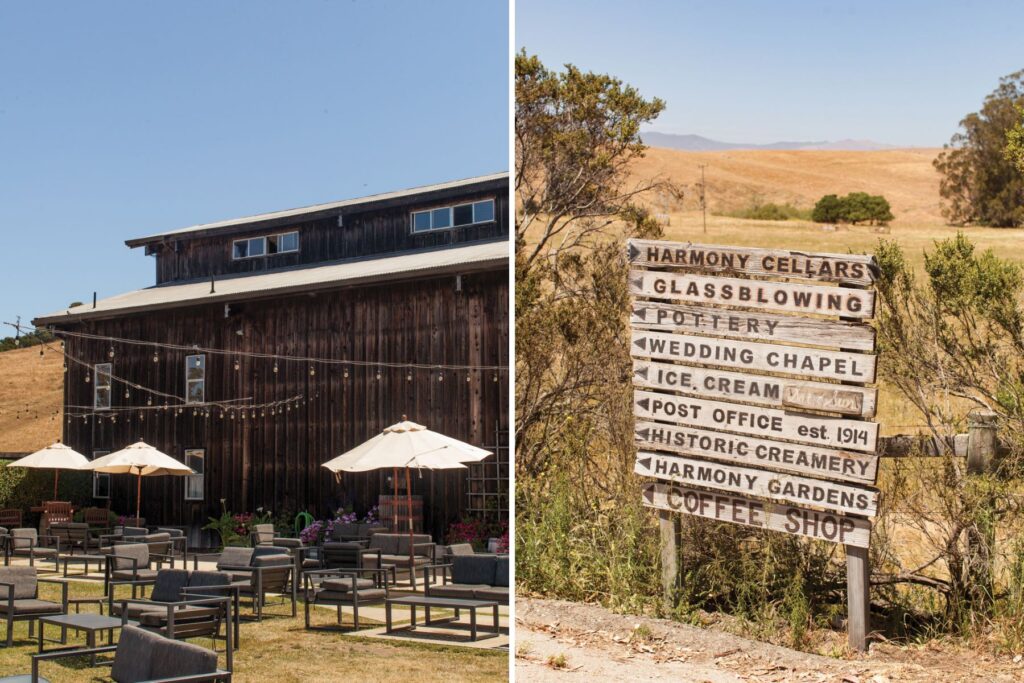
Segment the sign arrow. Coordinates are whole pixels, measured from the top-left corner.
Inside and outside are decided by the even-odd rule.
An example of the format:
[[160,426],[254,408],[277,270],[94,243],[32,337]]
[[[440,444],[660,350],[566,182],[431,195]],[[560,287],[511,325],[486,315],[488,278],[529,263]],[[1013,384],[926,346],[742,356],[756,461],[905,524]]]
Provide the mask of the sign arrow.
[[647,321],[646,320],[647,308],[637,308],[633,310],[633,315],[641,320]]
[[637,464],[641,465],[644,469],[649,470],[652,459],[650,456],[646,458],[637,460]]
[[655,485],[651,484],[644,487],[643,494],[644,498],[649,502],[653,503],[654,495]]
[[634,371],[636,375],[643,378],[644,380],[648,380],[649,367],[645,367],[637,368],[636,367]]
[[641,275],[640,277],[633,279],[632,277],[630,280],[632,286],[637,289],[643,289],[643,276]]
[[640,255],[641,253],[640,249],[639,249],[631,243],[629,243],[628,248],[628,257],[630,261],[636,260],[636,257]]
[[642,350],[646,350],[647,346],[647,337],[640,337],[635,339],[633,343]]
[[649,410],[650,400],[649,398],[644,398],[637,401],[637,403],[641,408],[645,410]]
[[648,439],[650,430],[649,428],[645,428],[641,430],[635,430],[635,436],[636,436],[646,441]]

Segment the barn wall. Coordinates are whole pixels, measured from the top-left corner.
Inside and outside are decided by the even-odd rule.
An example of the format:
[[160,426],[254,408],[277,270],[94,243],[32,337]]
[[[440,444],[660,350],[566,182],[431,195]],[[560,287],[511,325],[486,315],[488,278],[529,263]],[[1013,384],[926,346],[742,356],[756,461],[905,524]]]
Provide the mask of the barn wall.
[[[181,459],[185,448],[206,448],[205,501],[185,502],[183,481],[170,476],[144,479],[142,513],[150,523],[201,525],[219,512],[222,498],[231,511],[308,510],[318,517],[345,503],[363,511],[376,502],[377,493],[387,493],[385,472],[343,476],[339,481],[320,464],[371,437],[404,415],[433,429],[480,446],[492,446],[509,427],[507,373],[446,372],[368,367],[343,366],[315,366],[312,376],[307,362],[279,362],[276,375],[273,361],[207,354],[207,402],[249,397],[256,405],[301,394],[305,401],[283,414],[230,419],[215,408],[209,418],[189,408],[163,410],[164,397],[152,396],[155,410],[135,411],[117,421],[75,418],[64,424],[64,441],[84,453],[119,448],[141,438]],[[232,304],[229,319],[221,305],[199,306],[83,323],[68,329],[107,336],[240,351],[375,362],[486,365],[508,365],[508,271],[464,275],[459,293],[453,276]],[[113,374],[171,395],[183,396],[185,352],[114,343]],[[412,493],[424,495],[426,527],[439,538],[466,507],[466,473],[413,474]],[[69,412],[92,404],[93,385],[84,381],[85,369],[70,361],[64,389]],[[108,361],[110,343],[67,338],[66,354],[92,364]],[[113,475],[112,507],[119,512],[134,511],[134,483],[127,475]],[[147,407],[147,393],[114,383],[113,406]]]
[[[170,239],[158,249],[156,257],[157,284],[221,276],[254,273],[327,261],[386,255],[398,252],[458,245],[488,239],[508,237],[508,202],[507,181],[502,181],[502,187],[420,199],[394,207],[345,214],[342,227],[337,226],[337,214],[313,220],[297,221],[269,228],[249,228],[206,237]],[[414,234],[410,230],[410,212],[437,206],[483,200],[495,199],[495,221],[445,230]],[[232,260],[232,242],[238,239],[299,230],[300,252],[236,260]]]

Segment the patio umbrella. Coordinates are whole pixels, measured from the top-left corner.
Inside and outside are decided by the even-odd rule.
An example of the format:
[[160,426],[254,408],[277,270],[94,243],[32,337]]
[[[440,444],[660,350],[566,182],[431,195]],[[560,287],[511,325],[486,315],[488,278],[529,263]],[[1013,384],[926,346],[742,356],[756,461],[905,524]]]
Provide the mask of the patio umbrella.
[[56,501],[60,469],[76,470],[87,469],[90,462],[86,457],[66,445],[59,442],[55,443],[9,464],[8,466],[47,469],[54,469],[54,499]]
[[141,482],[142,476],[181,475],[194,474],[193,470],[177,460],[141,440],[124,448],[89,462],[87,468],[97,472],[112,473],[130,473],[138,476],[136,521],[140,516]]
[[410,560],[410,572],[414,572],[412,539],[413,533],[410,480],[410,469],[426,469],[431,470],[464,468],[466,462],[477,462],[492,454],[485,450],[432,431],[423,426],[409,421],[403,415],[403,421],[386,428],[383,432],[357,447],[327,462],[322,465],[333,472],[362,472],[390,468],[405,468]]

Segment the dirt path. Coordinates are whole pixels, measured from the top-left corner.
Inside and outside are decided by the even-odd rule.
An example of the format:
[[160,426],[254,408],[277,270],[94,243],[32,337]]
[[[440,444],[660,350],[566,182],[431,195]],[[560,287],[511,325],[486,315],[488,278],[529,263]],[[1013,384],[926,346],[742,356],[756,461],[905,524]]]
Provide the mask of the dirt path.
[[807,654],[713,630],[702,629],[670,621],[615,614],[598,606],[516,597],[516,680],[521,682],[624,681],[690,681],[697,683],[773,682],[926,683],[960,683],[964,681],[1008,682],[1024,680],[1024,658],[996,658],[952,647],[898,647],[886,644],[875,644],[868,655],[850,659],[836,659]]

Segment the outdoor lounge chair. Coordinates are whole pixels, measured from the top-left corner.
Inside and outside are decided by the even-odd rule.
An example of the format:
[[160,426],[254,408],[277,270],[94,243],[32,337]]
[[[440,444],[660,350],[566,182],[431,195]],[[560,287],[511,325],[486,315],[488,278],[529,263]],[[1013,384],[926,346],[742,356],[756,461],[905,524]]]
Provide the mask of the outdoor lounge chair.
[[99,540],[95,536],[87,523],[65,522],[57,524],[52,524],[50,528],[51,535],[57,538],[61,548],[68,549],[73,556],[76,548],[88,553],[90,549],[99,549]]
[[297,581],[293,580],[295,562],[292,557],[285,549],[271,546],[262,546],[255,548],[228,547],[224,549],[217,562],[217,570],[231,574],[232,583],[240,584],[240,593],[252,597],[253,609],[257,619],[261,621],[267,593],[278,593],[291,598],[291,616],[297,616]]
[[[383,563],[380,549],[369,549],[358,543],[352,542],[325,542],[321,548],[321,563],[323,569],[349,569],[382,568],[386,569],[390,572],[392,584],[396,583],[396,572],[394,564]],[[387,573],[381,575],[386,582]]]
[[[133,589],[132,596],[136,597],[136,587],[152,584],[164,562],[169,562],[173,569],[175,559],[170,555],[162,555],[152,552],[150,543],[141,542],[133,543],[119,543],[100,550],[107,555],[104,574],[104,586],[107,593],[112,595],[111,581],[131,582]],[[169,539],[162,546],[169,547]]]
[[[226,640],[228,667],[231,668],[233,649],[237,649],[238,643],[233,639],[235,618],[230,591],[231,576],[225,572],[193,571],[182,569],[163,569],[158,572],[148,599],[113,599],[113,589],[108,596],[110,615],[125,617],[145,629],[173,639],[203,637]],[[111,582],[113,586],[131,582]],[[225,626],[223,637],[221,633],[221,625]]]
[[342,625],[342,606],[351,606],[353,611],[353,629],[359,629],[359,606],[385,603],[389,595],[386,580],[381,576],[386,570],[377,568],[355,569],[339,569],[311,570],[306,572],[304,578],[305,614],[305,628],[309,630],[339,630],[335,627],[311,626],[311,607],[317,605],[328,605],[337,607],[337,623]]
[[337,541],[368,541],[371,537],[377,533],[387,533],[387,528],[375,523],[339,523],[334,525],[332,532],[332,540]]
[[286,550],[292,557],[295,563],[296,571],[297,583],[301,583],[303,574],[307,570],[323,568],[320,558],[310,556],[311,551],[320,549],[307,546],[299,538],[275,537],[272,546]]
[[262,546],[270,546],[274,545],[275,530],[273,524],[257,524],[252,527],[250,534],[250,543],[253,547]]
[[[33,635],[35,621],[42,616],[66,613],[68,604],[68,584],[65,580],[39,578],[36,567],[26,566],[0,567],[0,614],[6,623],[6,645],[10,648],[13,644],[14,621],[29,621],[29,638]],[[38,599],[38,586],[40,582],[56,583],[62,586],[62,600],[60,603]]]
[[70,657],[77,657],[114,652],[114,657],[109,677],[117,683],[198,683],[203,682],[226,683],[231,681],[231,663],[225,671],[217,668],[217,653],[193,644],[175,641],[133,626],[128,625],[122,628],[117,645],[80,650],[58,651],[32,655],[32,681],[39,680],[40,663]]
[[411,539],[413,551],[413,555],[411,563],[409,550],[410,536],[406,534],[375,533],[369,540],[369,550],[380,550],[380,562],[384,565],[392,564],[399,569],[403,569],[408,571],[412,588],[416,588],[416,573],[423,566],[435,564],[435,545],[429,535],[423,534],[414,534]]
[[[17,528],[11,530],[8,542],[8,548],[10,556],[17,557],[28,557],[30,566],[35,566],[36,558],[54,562],[55,571],[59,571],[59,541],[56,537],[48,535],[40,535],[34,528]],[[44,543],[52,543],[54,547],[47,547]]]
[[446,565],[438,565],[424,567],[425,581],[425,592],[428,597],[440,597],[464,599],[496,600],[504,604],[509,604],[509,555],[476,554],[474,555],[457,555],[452,558],[450,583],[444,575],[440,584],[435,581],[432,586],[429,575]]

